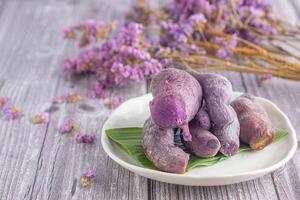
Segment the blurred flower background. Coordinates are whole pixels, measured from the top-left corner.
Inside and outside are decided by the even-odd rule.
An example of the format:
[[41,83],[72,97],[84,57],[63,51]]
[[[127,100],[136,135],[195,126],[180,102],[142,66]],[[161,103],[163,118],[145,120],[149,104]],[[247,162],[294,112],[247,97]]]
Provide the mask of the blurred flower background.
[[[125,16],[125,21],[115,21],[109,22],[90,20],[85,21],[73,26],[68,27],[63,30],[63,37],[68,40],[77,41],[77,46],[82,50],[77,57],[66,58],[63,65],[64,72],[72,76],[94,73],[97,81],[91,86],[91,97],[107,99],[110,95],[110,89],[122,87],[129,81],[134,81],[138,82],[150,78],[164,68],[178,65],[186,69],[192,68],[204,71],[211,70],[226,70],[255,73],[260,75],[261,81],[269,80],[273,76],[300,81],[300,71],[299,56],[291,51],[280,46],[278,41],[291,48],[298,48],[293,45],[293,41],[300,39],[300,30],[298,26],[290,24],[275,16],[272,5],[264,0],[174,0],[158,6],[152,5],[150,0],[136,0]],[[114,106],[120,97],[112,97],[109,104]]]

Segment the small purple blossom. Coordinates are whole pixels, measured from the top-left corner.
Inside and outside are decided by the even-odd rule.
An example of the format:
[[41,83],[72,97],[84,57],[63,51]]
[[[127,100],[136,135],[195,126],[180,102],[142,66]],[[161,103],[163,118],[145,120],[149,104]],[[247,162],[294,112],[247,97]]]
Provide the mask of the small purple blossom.
[[110,109],[114,109],[120,105],[123,101],[123,97],[119,95],[112,97],[109,101],[107,105]]
[[268,74],[263,74],[265,75],[260,76],[260,81],[264,81],[272,79],[272,75]]
[[33,117],[32,122],[35,124],[49,123],[50,119],[49,113],[47,112],[40,112],[38,113]]
[[228,52],[224,49],[219,49],[216,54],[219,58],[226,58],[228,56]]
[[172,49],[178,50],[180,52],[186,51],[192,49],[191,47],[190,49],[190,45],[188,42],[188,38],[192,36],[193,32],[193,28],[192,24],[186,23],[172,23],[162,22],[161,26],[162,28],[162,34],[160,38],[160,44],[163,46],[168,47]]
[[59,128],[59,132],[63,134],[67,133],[71,133],[77,126],[77,124],[75,120],[71,119],[68,119],[66,120],[61,124]]
[[92,179],[96,178],[95,177],[94,172],[90,170],[87,170],[86,173],[85,171],[81,177],[81,184],[83,187],[87,187],[91,185]]
[[127,12],[126,17],[126,22],[133,22],[140,23],[144,25],[148,25],[155,24],[157,20],[156,15],[153,13],[155,12],[152,8],[149,1],[147,0],[136,0],[129,11]]
[[10,99],[7,97],[0,97],[0,108],[2,109],[6,107],[8,107],[9,103],[10,103]]
[[63,29],[63,38],[73,40],[77,38],[79,34],[80,35],[78,45],[80,48],[96,42],[104,38],[115,29],[116,25],[116,23],[115,22],[107,23],[101,21],[97,21],[97,22],[91,19],[88,20],[83,22],[75,26],[67,27]]
[[71,92],[69,93],[68,93],[62,96],[61,99],[65,100],[64,101],[64,102],[69,103],[78,103],[76,102],[81,101],[85,99],[85,97],[77,94],[78,93]]
[[178,1],[180,0],[174,0],[174,1],[168,4],[167,3],[166,9],[170,16],[172,16],[173,19],[181,21],[186,20],[191,16],[195,14],[201,13],[205,15],[211,15],[213,11],[214,7],[208,0],[184,0]]
[[88,171],[84,172],[82,176],[85,177],[90,178],[94,178],[95,176],[93,171],[91,170],[86,170]]
[[4,107],[2,110],[3,115],[6,120],[15,120],[20,119],[23,115],[24,114],[20,111],[21,110],[15,107]]
[[233,54],[232,49],[236,47],[238,44],[238,39],[237,34],[233,34],[228,38],[214,38],[213,42],[221,47],[217,50],[216,55],[218,57],[223,58],[227,58]]
[[70,40],[75,39],[76,39],[76,35],[75,30],[71,27],[67,27],[63,29],[62,33],[62,37],[66,39],[72,39]]
[[201,23],[206,23],[207,21],[205,17],[202,13],[198,13],[198,14],[191,15],[188,20],[190,22],[194,24]]
[[65,94],[60,97],[56,97],[52,100],[52,104],[58,105],[56,104],[71,103],[76,103],[78,102],[86,99],[86,97],[80,95],[74,92],[70,92]]
[[79,133],[75,135],[75,140],[78,142],[84,143],[88,143],[90,144],[94,143],[96,139],[96,135],[82,134]]
[[94,98],[96,98],[105,99],[109,97],[109,91],[105,89],[104,85],[98,82],[94,83],[92,86],[92,90],[91,88],[92,94],[90,95]]

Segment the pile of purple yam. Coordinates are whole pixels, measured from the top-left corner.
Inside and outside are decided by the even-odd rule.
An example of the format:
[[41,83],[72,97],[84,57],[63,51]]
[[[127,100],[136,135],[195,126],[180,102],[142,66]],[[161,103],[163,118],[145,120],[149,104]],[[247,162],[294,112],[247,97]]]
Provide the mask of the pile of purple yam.
[[[159,170],[172,173],[185,173],[190,154],[204,158],[212,157],[219,153],[225,156],[233,156],[239,151],[240,141],[247,144],[254,150],[260,150],[272,142],[275,136],[275,132],[270,120],[266,112],[261,105],[259,105],[253,96],[248,94],[243,95],[231,102],[232,90],[232,86],[229,80],[219,74],[188,72],[174,68],[168,68],[163,70],[152,79],[150,89],[153,95],[153,99],[150,104],[151,117],[144,123],[142,142],[145,154]],[[182,141],[186,149],[184,150],[174,144],[174,136],[176,127],[182,129]]]

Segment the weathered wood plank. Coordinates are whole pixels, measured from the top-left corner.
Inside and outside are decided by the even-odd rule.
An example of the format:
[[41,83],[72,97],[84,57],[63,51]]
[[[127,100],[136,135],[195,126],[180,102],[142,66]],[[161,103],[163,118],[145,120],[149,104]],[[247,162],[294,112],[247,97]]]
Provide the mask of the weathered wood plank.
[[[57,128],[63,119],[71,115],[81,122],[83,131],[96,133],[100,132],[102,125],[110,111],[101,105],[97,114],[82,114],[78,106],[70,105],[64,106],[51,114],[51,125],[32,126],[28,120],[28,116],[47,108],[49,100],[72,89],[84,94],[91,80],[71,80],[60,75],[59,67],[64,56],[73,52],[72,45],[65,46],[60,40],[58,32],[63,25],[71,24],[81,19],[92,18],[104,18],[108,19],[120,16],[128,6],[128,1],[92,1],[87,3],[80,1],[50,1],[46,2],[32,1],[3,1],[0,5],[0,95],[11,97],[16,105],[20,106],[27,116],[19,122],[12,122],[0,121],[0,199],[167,199],[300,199],[299,172],[300,154],[299,149],[293,160],[283,168],[270,175],[248,182],[226,186],[212,187],[190,187],[167,184],[145,179],[122,168],[106,157],[98,140],[96,145],[88,146],[74,143],[71,136],[57,134]],[[291,119],[296,128],[300,128],[300,123],[296,120],[299,113],[299,84],[295,82],[276,79],[266,82],[259,88],[257,76],[252,75],[243,75],[233,72],[221,72],[232,81],[235,90],[248,92],[271,99],[283,109]],[[95,182],[90,188],[84,189],[79,186],[79,178],[82,172],[89,168],[95,170],[97,175]],[[128,98],[145,93],[146,89],[145,84],[135,84],[120,92]],[[291,3],[281,2],[278,7],[283,14],[288,13],[288,20],[298,20],[294,12],[285,12],[291,8]]]
[[[44,2],[24,1],[26,2],[7,1],[2,11],[0,21],[1,28],[0,35],[0,46],[1,50],[0,59],[1,69],[0,73],[1,87],[1,96],[9,96],[15,103],[21,107],[26,115],[20,122],[0,121],[0,199],[133,199],[145,199],[147,195],[147,180],[124,169],[113,162],[105,155],[99,139],[95,145],[86,145],[76,144],[71,136],[63,136],[57,133],[57,129],[62,120],[71,115],[82,122],[82,131],[97,133],[99,138],[103,123],[111,111],[100,105],[98,115],[83,115],[75,105],[62,106],[58,111],[51,113],[51,123],[47,125],[35,126],[29,123],[29,116],[48,107],[47,103],[54,97],[62,94],[72,89],[82,94],[86,93],[88,87],[92,80],[71,80],[62,76],[60,68],[63,57],[75,51],[73,45],[66,46],[61,40],[59,30],[65,25],[69,25],[88,18],[103,18],[108,19],[116,17],[115,13],[122,14],[126,8],[124,2],[128,6],[128,2],[120,1],[101,2],[97,1],[86,3],[80,1],[72,2],[50,1]],[[88,189],[80,188],[79,180],[83,171],[89,168],[95,170],[96,178],[95,183]],[[145,93],[145,83],[130,84],[126,89],[119,91],[127,98]]]
[[296,0],[290,0],[292,4],[294,7],[293,7],[299,18],[300,16],[300,2]]

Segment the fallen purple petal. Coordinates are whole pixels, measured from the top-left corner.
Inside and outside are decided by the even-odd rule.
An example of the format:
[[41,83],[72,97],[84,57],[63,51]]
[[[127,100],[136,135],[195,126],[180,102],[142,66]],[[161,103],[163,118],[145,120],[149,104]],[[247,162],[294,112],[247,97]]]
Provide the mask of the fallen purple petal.
[[61,99],[63,99],[64,102],[69,103],[78,103],[76,102],[81,101],[86,99],[85,97],[72,92],[71,92],[69,93],[68,93],[62,96]]
[[108,108],[113,109],[114,109],[120,105],[123,101],[123,97],[119,95],[115,96],[109,99],[106,105],[107,105]]
[[64,121],[59,128],[59,132],[63,134],[67,133],[71,133],[77,126],[76,121],[72,119],[68,119]]
[[41,113],[37,113],[33,118],[32,121],[34,124],[38,124],[49,123],[50,119],[49,113],[47,112],[39,112]]
[[81,184],[83,187],[87,187],[91,185],[92,179],[96,178],[95,177],[94,173],[90,170],[87,170],[86,173],[85,171],[81,177]]
[[7,107],[8,107],[10,100],[8,97],[0,97],[0,107],[1,109]]
[[79,133],[75,135],[75,140],[78,142],[84,143],[88,143],[90,144],[94,143],[96,139],[96,135],[82,134]]
[[6,107],[2,109],[2,111],[3,115],[6,120],[15,120],[20,119],[23,115],[24,114],[20,111],[21,110],[15,107]]
[[60,98],[61,97],[57,97],[53,99],[52,101],[53,105],[54,103],[55,105],[64,103],[64,99]]

